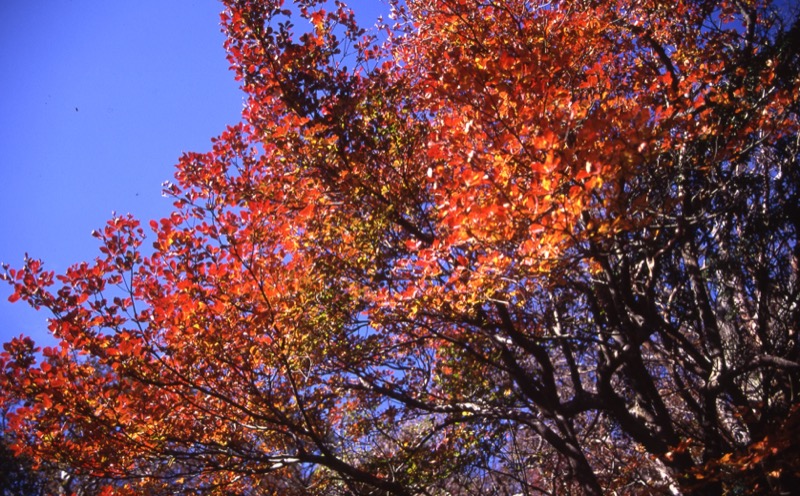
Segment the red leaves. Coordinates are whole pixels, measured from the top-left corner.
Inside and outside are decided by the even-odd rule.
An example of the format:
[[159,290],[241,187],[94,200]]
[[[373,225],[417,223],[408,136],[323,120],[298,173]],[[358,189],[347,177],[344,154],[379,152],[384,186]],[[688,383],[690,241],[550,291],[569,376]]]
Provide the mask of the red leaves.
[[3,344],[3,352],[1,356],[7,365],[13,364],[15,367],[26,368],[35,363],[35,358],[34,354],[41,350],[35,346],[33,340],[29,337],[21,335],[8,342]]
[[318,32],[321,31],[325,23],[326,16],[326,12],[321,9],[310,14],[310,20],[312,24]]
[[[282,493],[298,479],[296,490],[340,491],[342,480],[388,493],[471,486],[473,474],[518,474],[522,460],[538,460],[531,480],[559,480],[579,467],[617,467],[633,460],[650,470],[651,456],[594,441],[625,436],[626,393],[604,403],[595,398],[633,380],[614,374],[666,369],[678,363],[649,355],[633,365],[614,347],[628,335],[605,330],[627,319],[649,331],[659,319],[635,314],[656,285],[633,279],[654,270],[654,254],[623,271],[632,287],[611,287],[610,260],[629,256],[616,245],[643,232],[668,230],[686,206],[669,197],[684,187],[669,182],[679,167],[702,167],[685,162],[692,147],[712,147],[703,164],[748,153],[739,138],[764,128],[780,134],[792,97],[769,88],[777,73],[765,68],[728,94],[718,88],[746,75],[727,69],[730,45],[662,15],[654,2],[547,4],[514,1],[476,6],[475,2],[410,2],[383,46],[364,34],[344,4],[300,0],[289,10],[281,2],[229,1],[223,15],[229,58],[248,96],[243,123],[226,129],[207,152],[181,156],[174,185],[165,186],[176,208],[167,218],[149,221],[153,244],[143,249],[144,229],[131,217],[114,218],[95,235],[101,243],[99,259],[71,267],[52,291],[53,277],[35,259],[3,276],[16,288],[10,300],[23,299],[52,311],[51,331],[63,340],[60,349],[44,351],[37,370],[37,350],[24,337],[9,343],[3,356],[5,399],[31,404],[17,410],[14,428],[34,441],[25,449],[104,477],[139,477],[141,486],[179,479],[190,488],[262,489]],[[619,470],[601,481],[610,491],[642,483],[634,471]],[[674,427],[641,425],[633,434],[655,446],[670,445],[658,437]],[[676,242],[654,235],[631,245],[657,253]],[[638,329],[628,350],[660,346]],[[296,33],[289,19],[296,15],[310,22],[309,32]],[[670,298],[645,307],[653,313],[689,297]],[[701,431],[686,414],[678,432]],[[518,431],[524,456],[505,441]],[[500,475],[474,484],[503,485]],[[572,492],[572,481],[549,492]],[[675,60],[671,72],[659,48]],[[644,415],[659,422],[671,412]],[[678,2],[688,16],[696,4]],[[653,391],[672,379],[659,376]],[[531,489],[507,486],[497,493]],[[603,434],[607,416],[614,432]],[[327,469],[305,471],[315,463]]]

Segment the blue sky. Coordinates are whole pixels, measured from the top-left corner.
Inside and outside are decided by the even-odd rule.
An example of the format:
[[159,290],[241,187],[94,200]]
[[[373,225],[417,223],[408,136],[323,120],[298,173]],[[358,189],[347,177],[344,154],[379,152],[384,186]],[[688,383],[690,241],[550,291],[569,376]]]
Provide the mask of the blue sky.
[[[148,0],[126,1],[80,0],[1,0],[0,5],[0,166],[0,262],[20,267],[25,253],[43,260],[46,268],[60,273],[73,263],[96,257],[98,244],[89,232],[102,226],[113,212],[130,213],[143,221],[168,215],[171,202],[161,196],[161,183],[172,178],[174,165],[183,151],[207,151],[212,137],[240,119],[243,97],[227,65],[219,23],[220,4],[211,0]],[[20,334],[32,335],[38,343],[49,344],[46,329],[47,313],[30,310],[22,301],[12,305],[6,301],[11,292],[7,284],[0,284],[0,343]],[[363,24],[372,25],[378,12],[386,8],[377,0],[351,2]]]

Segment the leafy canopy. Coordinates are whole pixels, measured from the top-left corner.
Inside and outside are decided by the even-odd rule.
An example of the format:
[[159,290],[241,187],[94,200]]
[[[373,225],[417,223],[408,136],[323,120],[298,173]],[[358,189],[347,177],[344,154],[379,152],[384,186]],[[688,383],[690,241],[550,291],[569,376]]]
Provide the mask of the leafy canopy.
[[522,1],[410,0],[392,5],[392,21],[367,32],[340,1],[225,0],[222,18],[229,60],[248,98],[242,120],[213,140],[212,151],[181,156],[170,193],[175,212],[144,227],[132,217],[114,218],[99,232],[100,256],[56,276],[35,259],[4,273],[17,298],[51,312],[50,329],[60,344],[40,350],[24,336],[6,344],[0,359],[1,401],[9,419],[6,436],[20,455],[104,485],[106,493],[313,494],[719,494],[787,491],[798,479],[800,351],[798,347],[800,246],[798,106],[800,29],[797,14],[760,0]]

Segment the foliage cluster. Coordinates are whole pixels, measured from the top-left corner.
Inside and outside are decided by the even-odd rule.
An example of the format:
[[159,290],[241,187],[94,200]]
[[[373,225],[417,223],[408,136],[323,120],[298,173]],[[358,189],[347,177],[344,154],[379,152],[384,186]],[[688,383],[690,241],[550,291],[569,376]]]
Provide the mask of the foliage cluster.
[[798,483],[800,419],[800,256],[799,27],[797,13],[782,11],[769,0],[411,0],[393,5],[393,22],[365,32],[342,1],[226,0],[222,16],[230,62],[248,97],[242,123],[228,128],[206,153],[187,153],[177,166],[173,214],[144,228],[133,218],[114,218],[97,234],[102,254],[55,277],[37,259],[4,273],[19,298],[53,313],[50,328],[61,344],[38,351],[26,337],[7,343],[0,359],[0,390],[17,452],[89,480],[102,480],[113,493],[489,495],[532,494],[763,494],[785,491]]

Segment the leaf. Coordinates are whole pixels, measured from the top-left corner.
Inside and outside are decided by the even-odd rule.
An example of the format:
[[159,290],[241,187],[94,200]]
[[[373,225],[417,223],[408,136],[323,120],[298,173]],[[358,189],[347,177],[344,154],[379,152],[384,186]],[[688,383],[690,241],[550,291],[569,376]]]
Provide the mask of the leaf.
[[12,302],[21,299],[47,312],[58,346],[39,352],[31,339],[16,338],[0,354],[0,401],[14,449],[40,466],[62,469],[75,493],[376,494],[539,494],[627,494],[639,487],[654,493],[790,492],[787,474],[797,473],[797,358],[792,350],[797,290],[798,105],[800,91],[791,20],[781,20],[773,3],[681,1],[558,2],[441,0],[392,2],[392,22],[373,30],[342,2],[225,0],[222,18],[227,57],[246,98],[241,123],[224,128],[206,151],[180,156],[173,183],[163,187],[174,203],[167,217],[147,222],[154,237],[143,250],[144,230],[132,216],[115,217],[97,232],[99,255],[56,276],[30,258],[21,269],[3,269],[2,279],[13,286]]

